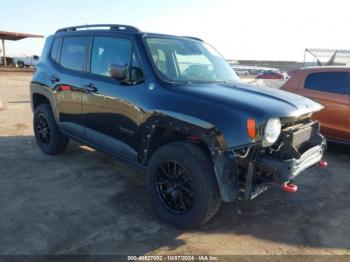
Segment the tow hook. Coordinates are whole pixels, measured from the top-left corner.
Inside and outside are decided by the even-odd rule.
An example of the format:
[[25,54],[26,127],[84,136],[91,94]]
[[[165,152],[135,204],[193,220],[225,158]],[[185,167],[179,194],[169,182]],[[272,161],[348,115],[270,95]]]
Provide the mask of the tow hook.
[[328,162],[326,161],[321,160],[319,163],[319,167],[323,169],[326,168],[327,168],[328,164]]
[[298,188],[299,187],[291,182],[284,182],[286,183],[282,184],[282,186],[281,186],[284,191],[286,192],[293,193],[297,192]]

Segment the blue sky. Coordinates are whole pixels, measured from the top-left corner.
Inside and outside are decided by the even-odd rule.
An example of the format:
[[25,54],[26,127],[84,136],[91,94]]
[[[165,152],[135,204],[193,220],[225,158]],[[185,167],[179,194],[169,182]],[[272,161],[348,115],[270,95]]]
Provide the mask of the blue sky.
[[[14,0],[0,0],[0,30],[50,35],[58,28],[72,25],[102,23],[117,23],[134,25],[144,31],[148,31],[181,35],[190,35],[202,38],[213,45],[228,59],[264,59],[303,60],[303,49],[307,47],[328,48],[350,48],[350,38],[348,27],[350,23],[349,8],[349,1],[333,0],[284,1],[280,0],[191,0],[153,0],[143,1],[131,0],[115,1],[64,0],[56,1],[32,0],[28,1]],[[16,42],[7,42],[8,54],[14,56],[40,54],[44,39],[28,39]]]

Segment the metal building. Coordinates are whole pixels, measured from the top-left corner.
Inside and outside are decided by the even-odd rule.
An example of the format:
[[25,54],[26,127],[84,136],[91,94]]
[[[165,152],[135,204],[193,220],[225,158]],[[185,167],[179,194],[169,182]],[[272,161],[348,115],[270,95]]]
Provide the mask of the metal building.
[[27,38],[42,38],[45,36],[39,35],[31,34],[12,32],[0,31],[0,37],[2,44],[2,53],[4,66],[8,65],[7,64],[6,57],[6,53],[5,40],[15,41]]

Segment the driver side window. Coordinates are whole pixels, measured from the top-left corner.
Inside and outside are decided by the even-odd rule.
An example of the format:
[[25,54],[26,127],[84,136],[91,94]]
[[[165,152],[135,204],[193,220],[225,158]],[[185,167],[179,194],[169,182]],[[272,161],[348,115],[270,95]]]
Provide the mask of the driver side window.
[[143,75],[139,59],[136,54],[133,50],[133,46],[130,40],[122,38],[110,37],[95,37],[93,43],[91,59],[91,73],[106,76],[110,76],[109,69],[111,64],[122,65],[128,65],[130,72],[130,80],[133,82],[137,82],[143,78]]
[[132,44],[130,40],[126,39],[119,38],[113,37],[95,37],[93,43],[91,59],[91,73],[100,75],[109,76],[109,68],[111,64],[122,65],[130,65],[131,60],[132,48]]

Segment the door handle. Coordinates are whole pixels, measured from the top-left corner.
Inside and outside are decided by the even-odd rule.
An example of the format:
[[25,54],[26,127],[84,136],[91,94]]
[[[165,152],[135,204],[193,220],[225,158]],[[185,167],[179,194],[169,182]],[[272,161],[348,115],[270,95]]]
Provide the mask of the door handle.
[[97,92],[98,90],[93,83],[89,83],[89,84],[83,86],[84,89],[89,92]]
[[55,83],[60,81],[60,79],[58,77],[54,76],[50,76],[50,78],[49,78],[52,83]]

